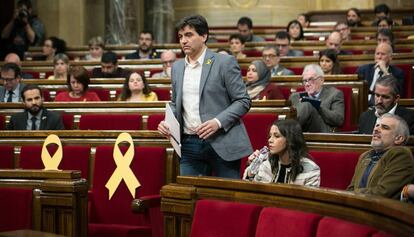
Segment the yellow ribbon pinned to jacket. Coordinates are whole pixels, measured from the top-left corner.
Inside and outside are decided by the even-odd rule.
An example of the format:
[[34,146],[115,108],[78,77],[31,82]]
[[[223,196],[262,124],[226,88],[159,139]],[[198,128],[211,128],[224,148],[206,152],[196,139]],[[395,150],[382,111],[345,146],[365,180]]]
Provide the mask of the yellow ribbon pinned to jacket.
[[[43,144],[41,155],[41,158],[44,165],[44,170],[59,170],[58,167],[62,159],[63,155],[62,145],[60,140],[58,136],[54,134],[50,134],[46,139]],[[50,144],[57,144],[58,148],[55,153],[52,157],[46,147]]]
[[[127,186],[133,198],[135,197],[135,189],[139,187],[140,184],[130,167],[129,167],[134,157],[134,146],[132,138],[129,133],[121,133],[116,140],[113,152],[113,157],[115,162],[117,166],[115,170],[105,186],[109,191],[109,201],[117,189],[122,180],[123,179]],[[124,156],[117,145],[123,142],[129,142],[129,147]]]

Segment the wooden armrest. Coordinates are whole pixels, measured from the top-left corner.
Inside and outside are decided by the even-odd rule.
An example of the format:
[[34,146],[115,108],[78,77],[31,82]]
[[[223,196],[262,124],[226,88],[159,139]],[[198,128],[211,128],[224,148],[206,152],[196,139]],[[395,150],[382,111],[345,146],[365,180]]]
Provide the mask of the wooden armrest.
[[161,196],[159,195],[147,195],[149,196],[145,196],[138,199],[134,199],[131,204],[131,208],[133,213],[142,213],[146,210],[150,208],[158,207],[160,206]]

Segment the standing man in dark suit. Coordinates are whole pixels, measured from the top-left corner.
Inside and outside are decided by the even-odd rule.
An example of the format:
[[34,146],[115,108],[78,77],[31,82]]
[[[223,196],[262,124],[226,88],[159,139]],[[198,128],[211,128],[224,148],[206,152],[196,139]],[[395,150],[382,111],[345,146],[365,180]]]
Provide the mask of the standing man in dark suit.
[[374,105],[374,97],[372,94],[376,82],[381,76],[385,76],[390,74],[394,76],[398,80],[400,95],[403,96],[404,80],[404,72],[400,68],[390,65],[392,59],[392,55],[393,51],[391,45],[385,43],[381,43],[377,45],[375,52],[375,63],[363,65],[357,69],[358,77],[368,82],[370,94],[368,98],[368,105],[370,106]]
[[50,111],[46,110],[43,106],[43,101],[42,92],[40,88],[36,85],[29,84],[23,88],[22,93],[22,98],[25,109],[25,112],[17,113],[12,115],[9,123],[7,128],[10,130],[61,130],[65,129],[60,114]]
[[375,85],[375,92],[374,96],[375,100],[375,106],[362,113],[360,117],[358,125],[359,129],[359,133],[366,134],[372,134],[373,130],[375,126],[378,122],[380,116],[387,113],[394,114],[399,116],[407,122],[411,135],[414,135],[414,111],[403,107],[398,105],[399,97],[400,99],[399,88],[398,83],[396,78],[392,75],[388,75],[382,77],[378,79]]
[[5,63],[1,68],[1,79],[4,87],[0,87],[0,102],[17,102],[21,101],[21,97],[20,96],[23,89],[25,85],[22,83],[20,83],[21,77],[21,72],[20,68],[17,64],[13,63]]
[[[199,15],[184,17],[177,25],[179,42],[186,57],[174,63],[172,69],[172,98],[171,107],[181,126],[182,134],[181,146],[182,150],[182,156],[180,160],[180,175],[211,175],[213,171],[216,176],[240,179],[240,159],[253,152],[246,130],[240,118],[250,109],[251,102],[242,79],[239,65],[233,56],[214,53],[205,45],[209,34],[208,24],[204,17]],[[163,135],[170,136],[169,129],[165,122],[161,122],[157,128]]]
[[344,97],[343,92],[331,86],[324,85],[324,74],[320,66],[315,64],[310,64],[305,66],[302,76],[303,77],[302,82],[306,92],[298,92],[291,94],[289,99],[297,111],[297,120],[301,124],[303,132],[333,132],[335,128],[340,126],[344,123],[345,112]]

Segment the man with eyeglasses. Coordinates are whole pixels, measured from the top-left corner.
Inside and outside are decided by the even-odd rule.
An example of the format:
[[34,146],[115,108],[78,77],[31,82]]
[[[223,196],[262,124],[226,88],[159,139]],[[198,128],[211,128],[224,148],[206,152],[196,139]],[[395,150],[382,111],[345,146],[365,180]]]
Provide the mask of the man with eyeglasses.
[[344,121],[344,97],[343,92],[331,86],[323,85],[324,83],[323,71],[319,65],[313,64],[305,66],[302,76],[303,78],[302,82],[305,90],[305,92],[298,92],[291,94],[289,99],[297,111],[297,120],[301,125],[304,132],[333,132],[335,128],[341,126]]
[[379,121],[379,117],[386,113],[398,115],[399,116],[406,121],[409,127],[410,133],[412,136],[414,133],[414,111],[398,105],[398,102],[400,97],[398,81],[395,77],[391,75],[387,75],[382,77],[378,79],[375,85],[375,106],[370,108],[366,112],[362,113],[359,119],[358,128],[359,133],[366,134],[372,134],[373,130],[375,126]]
[[340,33],[342,37],[342,41],[346,41],[351,40],[351,30],[349,26],[346,23],[342,22],[338,22],[335,26],[335,31],[339,32]]
[[21,71],[18,65],[14,63],[5,63],[1,68],[1,80],[3,84],[3,85],[0,89],[0,102],[20,102],[21,100],[21,91],[23,90],[24,84],[20,83],[21,77]]
[[265,46],[262,52],[262,59],[263,61],[271,72],[271,76],[290,75],[295,75],[293,71],[290,70],[279,64],[280,60],[280,52],[278,48],[274,45],[269,45]]
[[176,54],[171,50],[165,50],[161,55],[161,60],[163,64],[163,71],[158,73],[156,73],[151,77],[154,78],[170,78],[171,76],[171,68],[176,59]]
[[275,44],[278,49],[279,49],[281,58],[282,57],[287,56],[293,56],[297,57],[300,56],[304,56],[304,55],[303,51],[297,50],[292,50],[290,47],[291,43],[291,39],[289,34],[285,31],[280,31],[276,33],[275,40]]

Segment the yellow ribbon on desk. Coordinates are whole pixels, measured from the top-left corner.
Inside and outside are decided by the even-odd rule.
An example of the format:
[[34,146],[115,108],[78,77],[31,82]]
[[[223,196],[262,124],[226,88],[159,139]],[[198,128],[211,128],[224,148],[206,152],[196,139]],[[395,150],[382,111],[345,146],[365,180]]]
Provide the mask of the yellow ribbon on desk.
[[[58,136],[54,134],[50,134],[46,139],[43,145],[41,154],[41,158],[44,166],[44,170],[59,170],[58,167],[62,159],[63,155],[62,145],[60,140]],[[54,144],[58,145],[58,148],[52,157],[51,157],[49,152],[46,147],[50,144]]]
[[[134,146],[132,138],[129,133],[121,133],[116,140],[113,152],[113,157],[115,162],[117,166],[115,170],[108,181],[105,186],[109,191],[109,201],[117,189],[122,180],[123,179],[129,190],[133,198],[135,198],[135,189],[139,187],[140,184],[130,167],[129,167],[134,157]],[[129,147],[124,156],[118,146],[122,142],[129,142]]]

